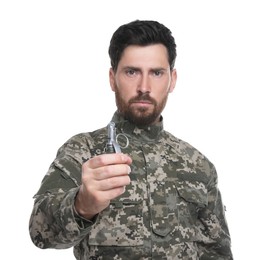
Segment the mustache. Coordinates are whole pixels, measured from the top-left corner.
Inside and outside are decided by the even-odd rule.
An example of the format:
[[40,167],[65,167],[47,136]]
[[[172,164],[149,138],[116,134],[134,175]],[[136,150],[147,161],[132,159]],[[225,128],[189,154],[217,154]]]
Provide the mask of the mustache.
[[143,93],[145,94],[140,94],[137,96],[130,99],[129,102],[130,104],[133,103],[141,101],[149,101],[151,103],[156,105],[157,104],[156,100],[155,100],[151,97],[150,96],[148,93]]

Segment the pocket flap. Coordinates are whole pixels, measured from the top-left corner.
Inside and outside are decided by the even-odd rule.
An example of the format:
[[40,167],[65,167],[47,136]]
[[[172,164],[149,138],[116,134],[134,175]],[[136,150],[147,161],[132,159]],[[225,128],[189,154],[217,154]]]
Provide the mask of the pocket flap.
[[207,188],[206,187],[204,183],[197,181],[179,181],[175,184],[178,193],[180,197],[182,197],[185,201],[193,203],[198,205],[199,207],[203,207],[207,206],[208,202]]

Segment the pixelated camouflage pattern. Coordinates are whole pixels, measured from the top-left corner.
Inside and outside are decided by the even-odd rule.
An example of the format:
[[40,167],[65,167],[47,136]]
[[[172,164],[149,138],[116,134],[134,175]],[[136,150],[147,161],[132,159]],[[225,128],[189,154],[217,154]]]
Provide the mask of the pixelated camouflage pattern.
[[[217,173],[212,163],[193,147],[163,130],[163,123],[143,129],[138,128],[123,120],[115,113],[113,119],[116,123],[118,133],[124,134],[129,140],[129,146],[121,151],[128,154],[134,159],[131,168],[131,184],[126,187],[126,192],[116,199],[111,201],[110,206],[95,217],[94,221],[89,221],[76,214],[74,207],[74,200],[81,182],[81,164],[91,157],[103,153],[107,138],[106,127],[90,133],[79,134],[73,137],[60,148],[55,159],[46,175],[36,196],[29,227],[32,240],[35,245],[41,248],[65,248],[74,247],[74,252],[76,259],[84,260],[91,259],[119,260],[130,259],[162,259],[201,260],[212,259],[216,260],[233,259],[230,247],[230,237],[225,217],[220,193],[217,186]],[[124,138],[119,138],[119,143],[124,146]]]

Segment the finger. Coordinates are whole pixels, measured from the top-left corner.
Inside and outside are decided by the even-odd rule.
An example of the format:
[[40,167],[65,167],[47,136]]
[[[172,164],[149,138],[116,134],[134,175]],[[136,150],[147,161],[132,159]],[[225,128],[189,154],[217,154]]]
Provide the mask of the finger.
[[97,168],[107,165],[116,164],[131,164],[132,160],[131,159],[128,155],[121,153],[116,153],[112,154],[103,154],[92,158],[86,162],[90,168],[94,169]]
[[93,174],[96,180],[102,180],[110,178],[119,176],[128,175],[130,174],[131,170],[130,166],[126,164],[118,164],[114,165],[111,165],[98,168],[94,170]]
[[126,187],[124,186],[129,185],[131,180],[130,180],[129,176],[124,175],[124,176],[115,177],[103,180],[98,182],[98,187],[97,187],[99,191],[107,191],[118,188],[122,187]]
[[125,186],[121,186],[123,187],[119,187],[106,191],[102,192],[102,197],[104,197],[108,199],[109,200],[115,199],[117,197],[121,195],[125,192]]

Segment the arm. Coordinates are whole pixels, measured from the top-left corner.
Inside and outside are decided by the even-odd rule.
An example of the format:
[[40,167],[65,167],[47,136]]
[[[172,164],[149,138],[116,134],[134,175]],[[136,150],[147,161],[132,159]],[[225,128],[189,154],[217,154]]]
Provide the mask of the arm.
[[212,177],[208,185],[208,205],[203,209],[199,212],[199,217],[205,228],[203,231],[204,237],[205,235],[204,243],[201,244],[200,249],[200,259],[203,260],[209,259],[224,260],[233,260],[231,249],[231,241],[227,223],[225,218],[225,214],[220,192],[217,186],[217,174],[213,166],[211,173]]
[[59,150],[57,157],[51,166],[47,174],[44,178],[40,189],[35,197],[34,207],[31,215],[29,228],[32,241],[37,246],[41,248],[68,248],[76,245],[88,234],[96,218],[97,214],[105,208],[109,204],[111,199],[121,194],[125,189],[122,187],[130,183],[129,172],[131,160],[128,156],[120,154],[113,154],[96,156],[83,163],[82,158],[91,158],[89,153],[81,151],[82,147],[79,141],[78,143],[72,140]]
[[43,181],[40,189],[36,196],[33,209],[30,220],[29,229],[32,241],[37,246],[41,248],[68,248],[78,243],[89,231],[93,223],[85,219],[78,215],[74,207],[75,198],[78,192],[80,183],[76,183],[77,180],[68,174],[68,169],[74,169],[74,175],[79,174],[80,177],[81,166],[74,163],[68,158],[62,158],[63,165],[61,170],[60,166],[60,162],[57,160],[53,163]]

